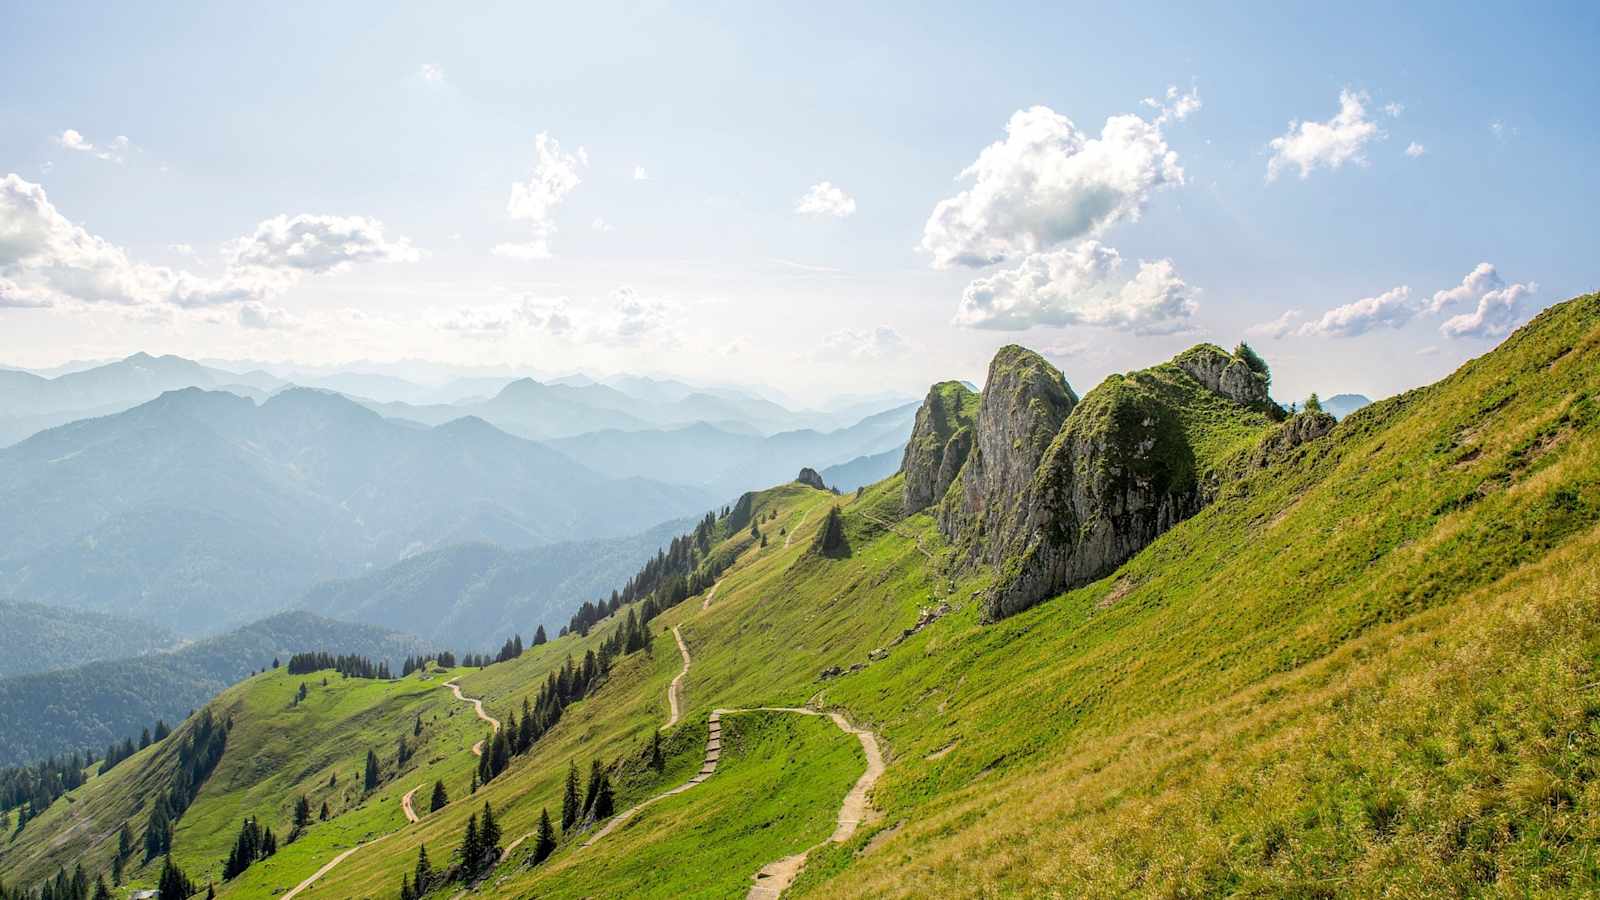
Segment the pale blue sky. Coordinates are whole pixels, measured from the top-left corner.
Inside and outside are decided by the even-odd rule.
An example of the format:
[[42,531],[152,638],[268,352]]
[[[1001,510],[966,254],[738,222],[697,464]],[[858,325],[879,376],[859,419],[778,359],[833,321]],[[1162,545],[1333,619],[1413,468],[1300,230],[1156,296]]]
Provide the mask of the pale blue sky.
[[[550,371],[628,370],[765,381],[795,393],[923,386],[942,377],[980,378],[989,354],[1008,341],[1049,350],[1080,391],[1110,372],[1149,364],[1201,339],[1232,345],[1252,327],[1284,398],[1349,390],[1381,395],[1433,379],[1495,343],[1495,333],[1551,303],[1600,286],[1592,218],[1600,193],[1593,167],[1600,6],[1580,4],[1464,11],[1451,4],[1400,11],[1396,4],[1024,7],[822,4],[515,4],[463,14],[443,4],[163,4],[153,8],[7,3],[0,53],[0,170],[40,188],[59,214],[144,264],[224,279],[234,242],[274,216],[347,216],[382,225],[381,239],[338,271],[293,263],[254,272],[249,301],[174,308],[169,271],[154,289],[107,301],[76,294],[69,263],[0,250],[0,273],[34,309],[0,301],[0,363],[39,365],[139,350],[319,363],[409,357]],[[1169,84],[1201,105],[1158,126],[1182,180],[1128,189],[1124,213],[1021,250],[1013,227],[1008,258],[991,266],[936,269],[924,235],[934,208],[972,183],[955,181],[1018,111],[1043,105],[1093,138],[1111,116],[1132,114],[1154,124]],[[512,184],[529,180],[539,133],[554,139],[580,183],[543,208],[550,259],[496,256],[494,246],[531,243],[535,221],[507,215]],[[962,307],[970,284],[1009,285],[1013,265],[1036,272],[1088,239],[1121,254],[1122,269],[1031,281],[1022,307]],[[1187,305],[1125,309],[1112,302],[1143,261],[1169,260]],[[848,216],[797,213],[800,197],[827,181],[855,202]],[[1014,199],[1053,222],[1072,195],[1003,199],[978,211],[991,231]],[[1328,123],[1334,137],[1290,142],[1270,182],[1271,143],[1294,121]],[[1487,261],[1495,270],[1455,298],[1432,299]],[[1028,184],[1028,158],[995,169],[997,184]],[[1337,129],[1343,91],[1358,99],[1362,114]],[[1486,319],[1446,324],[1473,313],[1487,293]],[[1273,336],[1260,326],[1296,309]],[[1329,318],[1330,309],[1388,296]],[[94,149],[68,147],[68,128]]]

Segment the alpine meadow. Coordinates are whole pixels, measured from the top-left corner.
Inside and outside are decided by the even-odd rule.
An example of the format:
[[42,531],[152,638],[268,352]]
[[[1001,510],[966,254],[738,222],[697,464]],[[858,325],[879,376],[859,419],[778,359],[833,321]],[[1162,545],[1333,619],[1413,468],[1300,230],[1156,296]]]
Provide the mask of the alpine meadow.
[[1600,894],[1600,261],[1593,246],[1597,10],[1590,6],[1041,6],[496,4],[466,11],[408,3],[273,7],[64,4],[7,7],[0,69],[16,87],[0,115],[0,542],[0,900],[627,898],[1593,897]]

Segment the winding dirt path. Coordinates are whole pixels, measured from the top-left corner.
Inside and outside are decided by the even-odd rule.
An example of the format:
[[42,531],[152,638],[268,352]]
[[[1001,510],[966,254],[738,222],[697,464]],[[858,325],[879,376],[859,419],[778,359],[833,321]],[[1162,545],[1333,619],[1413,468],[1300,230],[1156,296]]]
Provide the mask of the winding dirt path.
[[800,873],[810,852],[827,843],[842,843],[848,840],[871,811],[868,793],[886,768],[876,734],[869,730],[855,727],[840,713],[798,708],[763,708],[768,711],[810,715],[825,715],[841,730],[858,738],[867,760],[866,769],[843,800],[837,818],[835,831],[827,840],[801,852],[765,865],[754,877],[757,883],[747,893],[747,900],[761,900],[779,897]]
[[[290,900],[313,884],[360,849],[383,840],[398,832],[390,832],[371,840],[360,843],[340,853],[295,887],[283,895],[279,900]],[[479,719],[490,723],[494,733],[498,733],[501,726],[500,721],[486,714],[481,699],[464,697],[458,684],[453,680],[442,685],[449,688],[457,700],[472,704]],[[409,823],[417,823],[419,819],[412,806],[412,797],[421,785],[404,794],[401,802],[403,811]],[[474,756],[481,756],[484,741],[480,740],[470,749]],[[523,840],[525,836],[512,845],[513,848]]]
[[810,510],[807,509],[800,520],[793,529],[789,529],[785,536],[784,547],[788,548],[794,535],[804,524],[809,515]]
[[683,667],[681,671],[672,681],[668,690],[668,697],[670,712],[669,718],[660,730],[666,730],[672,727],[679,721],[682,689],[682,684],[688,673],[692,660],[681,633],[681,626],[674,626],[673,633],[683,660]]
[[918,550],[929,560],[934,560],[934,554],[924,546],[922,536],[915,534],[910,534],[900,529],[899,525],[874,514],[863,510],[861,514],[867,519],[904,538],[911,539],[915,541]]
[[704,598],[702,606],[702,612],[708,610],[711,604],[718,587],[720,586],[720,581],[710,588]]
[[281,900],[290,900],[308,888],[354,853],[363,848],[379,842],[396,833],[391,832],[370,840],[360,843],[340,853],[295,887],[283,894]]
[[[721,751],[721,716],[726,713],[755,712],[774,712],[827,717],[843,732],[857,737],[867,761],[866,769],[842,801],[836,820],[836,828],[827,840],[798,853],[767,864],[753,876],[756,882],[747,895],[747,900],[762,900],[779,897],[798,875],[811,851],[827,843],[842,843],[848,841],[871,810],[868,793],[886,768],[877,735],[869,730],[854,726],[840,713],[804,708],[759,707],[746,709],[714,709],[708,717],[708,741],[701,769],[686,782],[660,794],[653,796],[614,816],[582,844],[582,848],[590,847],[652,804],[684,792],[707,780],[716,771]],[[681,635],[681,625],[672,629],[685,664],[667,691],[671,715],[662,729],[670,728],[679,721],[682,684],[690,669],[692,658]],[[524,840],[525,835],[507,849],[506,856]]]
[[[501,727],[500,721],[486,714],[481,699],[470,698],[463,695],[458,684],[453,680],[443,685],[450,689],[457,700],[472,704],[479,719],[490,723],[493,733],[497,735]],[[484,744],[484,740],[480,740],[472,746],[471,751],[474,756],[481,756]]]

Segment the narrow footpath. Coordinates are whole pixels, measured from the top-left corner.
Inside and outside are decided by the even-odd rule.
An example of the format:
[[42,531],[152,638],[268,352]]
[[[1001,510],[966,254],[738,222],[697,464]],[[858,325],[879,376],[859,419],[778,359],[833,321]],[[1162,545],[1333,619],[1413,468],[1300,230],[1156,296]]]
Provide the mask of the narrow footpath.
[[[605,825],[582,844],[583,849],[592,846],[652,804],[687,791],[710,778],[716,772],[721,750],[721,719],[723,715],[747,712],[773,712],[826,717],[845,733],[856,736],[867,760],[866,769],[843,800],[836,818],[836,828],[826,841],[763,866],[753,877],[756,882],[747,895],[747,900],[765,900],[778,897],[800,873],[810,852],[827,843],[842,843],[850,839],[871,809],[868,794],[884,771],[885,765],[877,735],[869,730],[854,726],[840,713],[804,708],[759,707],[742,709],[715,709],[708,716],[708,742],[700,770],[686,782],[660,794],[651,797],[611,818]],[[663,729],[669,728],[679,722],[682,684],[693,662],[679,628],[675,627],[674,632],[684,663],[683,669],[668,688],[669,718]]]
[[[284,894],[280,900],[290,900],[308,888],[360,849],[383,840],[398,832],[390,832],[376,838],[360,843],[340,853],[295,887]],[[443,684],[451,690],[456,699],[473,705],[478,718],[489,723],[494,733],[498,733],[501,726],[500,721],[486,714],[481,699],[464,697],[458,684],[453,680]],[[412,798],[421,785],[404,794],[401,801],[402,809],[409,823],[416,823],[420,819],[414,811]],[[480,740],[470,748],[474,756],[481,756],[484,741]],[[521,843],[525,836],[511,845],[507,852]]]
[[674,726],[680,720],[680,701],[682,690],[682,684],[688,673],[691,662],[691,657],[681,634],[681,626],[674,626],[673,633],[683,660],[683,667],[680,673],[674,678],[669,687],[668,694],[670,713],[668,720],[660,729],[664,731]]
[[[452,692],[456,699],[474,705],[476,717],[491,724],[493,734],[498,734],[501,727],[500,721],[486,714],[481,699],[469,698],[463,695],[458,684],[454,680],[444,683]],[[480,740],[472,746],[471,751],[474,756],[481,756],[484,744],[484,740]]]

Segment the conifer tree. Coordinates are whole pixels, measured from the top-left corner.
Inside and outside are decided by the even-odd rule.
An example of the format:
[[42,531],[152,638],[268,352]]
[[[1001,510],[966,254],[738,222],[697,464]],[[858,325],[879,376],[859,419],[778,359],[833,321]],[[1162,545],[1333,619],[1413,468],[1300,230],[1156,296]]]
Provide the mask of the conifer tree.
[[369,792],[377,788],[380,782],[380,773],[378,759],[374,751],[369,749],[366,759],[365,768],[364,789]]
[[547,809],[542,809],[533,851],[532,862],[536,865],[541,863],[553,853],[556,847],[556,836]]
[[483,855],[492,857],[498,853],[501,836],[501,830],[493,815],[490,804],[487,800],[484,806],[480,828],[479,837]]
[[655,730],[652,734],[652,740],[650,754],[650,767],[659,773],[664,770],[664,756],[661,747],[660,732]]
[[562,833],[567,835],[578,820],[581,813],[579,794],[579,777],[574,763],[569,760],[569,770],[566,780],[563,798],[562,813]]
[[309,802],[306,796],[302,795],[296,801],[293,819],[293,824],[296,831],[304,829],[310,824],[311,814]]
[[112,882],[114,886],[121,886],[123,879],[124,855],[115,855],[112,861]]
[[95,890],[93,896],[93,900],[111,900],[111,894],[106,884],[103,876],[97,878]]
[[164,854],[171,848],[171,826],[167,811],[165,799],[156,801],[146,828],[145,841],[146,860],[153,859]]
[[418,859],[415,868],[413,881],[416,896],[421,897],[427,893],[433,880],[433,874],[425,844],[419,846]]
[[598,795],[601,780],[603,776],[600,761],[596,758],[592,763],[585,794],[583,813],[586,818],[591,815]]
[[471,814],[465,830],[462,848],[462,870],[465,880],[469,880],[476,875],[478,863],[482,854],[479,840],[476,814]]
[[125,858],[132,852],[133,846],[133,837],[130,825],[125,821],[120,830],[118,836],[118,850],[117,854],[118,858]]
[[533,646],[538,646],[547,643],[547,637],[544,627],[541,623],[536,630],[533,641]]
[[850,549],[844,530],[841,512],[835,505],[831,510],[812,547],[812,552],[825,557],[835,559],[850,556]]
[[1310,413],[1321,413],[1323,410],[1317,393],[1312,392],[1305,402],[1304,407],[1305,412]]
[[158,884],[158,900],[187,900],[194,892],[193,884],[185,874],[173,864],[169,855],[165,860]]
[[608,776],[602,772],[593,811],[596,821],[611,817],[614,812],[614,797]]
[[330,816],[330,811],[328,803],[324,800],[319,813],[319,820],[324,822],[328,820]]
[[449,802],[447,792],[442,780],[437,780],[433,790],[430,805],[430,812],[435,812],[443,808]]

